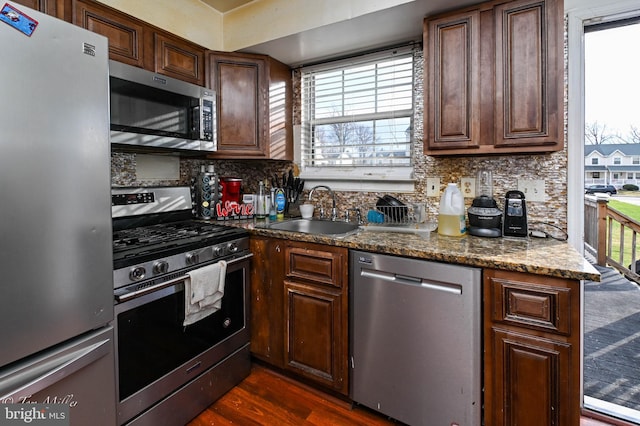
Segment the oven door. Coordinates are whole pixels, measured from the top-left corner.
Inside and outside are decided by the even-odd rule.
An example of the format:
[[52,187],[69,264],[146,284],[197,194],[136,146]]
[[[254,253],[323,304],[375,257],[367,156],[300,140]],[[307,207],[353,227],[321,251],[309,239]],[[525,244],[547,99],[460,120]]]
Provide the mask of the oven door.
[[173,284],[115,305],[116,356],[118,407],[118,423],[122,424],[148,409],[188,382],[194,379],[233,352],[249,342],[250,337],[248,323],[250,254],[228,262],[224,294],[220,309],[211,315],[189,326],[183,326],[185,306],[184,283],[186,275],[173,280]]

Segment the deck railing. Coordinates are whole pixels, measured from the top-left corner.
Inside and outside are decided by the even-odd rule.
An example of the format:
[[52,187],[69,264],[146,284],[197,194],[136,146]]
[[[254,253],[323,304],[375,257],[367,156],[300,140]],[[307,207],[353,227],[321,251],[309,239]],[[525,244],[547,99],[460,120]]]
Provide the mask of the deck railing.
[[597,264],[603,266],[609,264],[633,281],[640,283],[640,277],[638,269],[640,263],[636,266],[638,261],[637,244],[640,231],[640,224],[632,219],[616,210],[609,207],[608,202],[609,197],[605,195],[585,195],[585,250],[596,258]]

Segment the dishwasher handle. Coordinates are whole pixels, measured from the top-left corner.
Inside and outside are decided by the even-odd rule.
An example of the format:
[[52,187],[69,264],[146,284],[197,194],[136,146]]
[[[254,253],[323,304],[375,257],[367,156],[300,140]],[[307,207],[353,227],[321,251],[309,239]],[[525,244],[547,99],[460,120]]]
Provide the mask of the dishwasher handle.
[[462,293],[462,287],[456,284],[433,281],[416,277],[386,272],[361,269],[361,276],[401,284],[417,286],[426,289],[440,291],[452,294],[461,295]]

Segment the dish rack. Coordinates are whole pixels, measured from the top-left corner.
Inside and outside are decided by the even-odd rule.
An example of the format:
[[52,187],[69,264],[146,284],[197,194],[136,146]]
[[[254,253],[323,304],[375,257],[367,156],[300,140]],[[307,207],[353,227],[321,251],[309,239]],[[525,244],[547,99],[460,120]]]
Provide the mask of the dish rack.
[[402,226],[420,224],[427,222],[427,209],[425,203],[411,203],[403,206],[376,206],[375,204],[365,205],[361,207],[364,222],[368,225],[385,226]]
[[366,205],[362,207],[364,224],[360,228],[366,231],[383,232],[409,233],[420,234],[426,236],[437,228],[437,222],[428,219],[427,214],[426,203],[412,203],[404,206],[386,206]]
[[437,228],[437,222],[427,219],[427,209],[425,203],[412,203],[404,206],[386,206],[366,205],[362,207],[364,223],[360,228],[366,231],[408,233],[421,234],[426,236]]

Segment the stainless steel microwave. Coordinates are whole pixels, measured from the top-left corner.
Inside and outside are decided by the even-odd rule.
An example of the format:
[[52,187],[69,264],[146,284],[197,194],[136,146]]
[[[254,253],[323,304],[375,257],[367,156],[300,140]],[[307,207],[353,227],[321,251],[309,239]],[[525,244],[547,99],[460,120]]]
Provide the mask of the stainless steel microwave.
[[112,145],[129,145],[180,150],[215,151],[215,93],[209,89],[132,66],[111,60],[109,64],[110,82],[110,120]]

